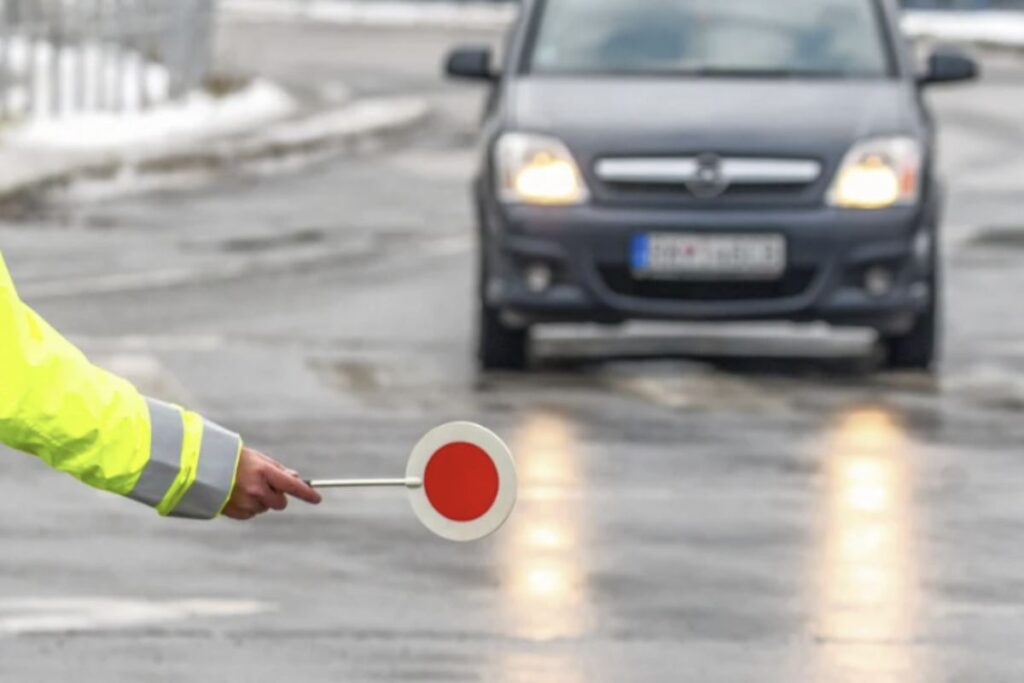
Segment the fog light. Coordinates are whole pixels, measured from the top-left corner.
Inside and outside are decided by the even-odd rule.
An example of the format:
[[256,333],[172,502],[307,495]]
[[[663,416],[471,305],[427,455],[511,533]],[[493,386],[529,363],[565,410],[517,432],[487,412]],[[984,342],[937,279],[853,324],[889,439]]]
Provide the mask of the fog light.
[[893,277],[891,271],[885,267],[875,266],[866,271],[864,279],[864,288],[870,295],[879,297],[889,293],[893,286]]
[[525,280],[527,288],[534,293],[541,293],[547,290],[550,286],[552,282],[552,273],[551,269],[548,265],[541,263],[533,263],[525,270]]

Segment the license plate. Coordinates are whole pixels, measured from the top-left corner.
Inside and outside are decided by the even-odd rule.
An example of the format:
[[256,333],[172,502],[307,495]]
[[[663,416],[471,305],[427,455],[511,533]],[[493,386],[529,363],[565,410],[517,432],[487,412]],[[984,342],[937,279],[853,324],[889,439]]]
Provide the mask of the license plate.
[[781,276],[786,267],[786,243],[782,235],[717,235],[674,233],[655,234],[634,236],[631,251],[631,267],[635,276],[653,278],[670,278],[695,277],[712,278],[731,277],[755,279],[772,279]]

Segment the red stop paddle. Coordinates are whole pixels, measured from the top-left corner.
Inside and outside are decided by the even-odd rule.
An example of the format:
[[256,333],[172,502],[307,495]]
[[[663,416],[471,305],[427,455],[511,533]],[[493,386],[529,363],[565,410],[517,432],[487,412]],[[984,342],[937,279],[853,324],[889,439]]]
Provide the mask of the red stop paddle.
[[463,542],[478,540],[491,534],[503,525],[515,505],[517,493],[516,470],[510,450],[498,436],[480,425],[467,422],[456,422],[443,425],[430,431],[415,445],[409,458],[405,478],[387,479],[358,479],[312,480],[307,483],[318,488],[405,487],[415,514],[429,530],[446,539]]

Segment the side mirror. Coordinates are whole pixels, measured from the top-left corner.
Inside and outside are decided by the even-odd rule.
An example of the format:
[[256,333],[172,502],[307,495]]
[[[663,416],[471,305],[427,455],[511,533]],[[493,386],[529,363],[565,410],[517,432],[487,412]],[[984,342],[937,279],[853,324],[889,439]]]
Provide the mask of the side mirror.
[[464,47],[456,49],[449,53],[445,68],[447,75],[453,78],[493,81],[497,80],[498,76],[491,68],[492,54],[490,49],[485,47]]
[[919,84],[924,85],[967,81],[977,78],[979,71],[978,65],[974,60],[955,48],[942,48],[933,52],[928,59],[926,72],[918,78]]

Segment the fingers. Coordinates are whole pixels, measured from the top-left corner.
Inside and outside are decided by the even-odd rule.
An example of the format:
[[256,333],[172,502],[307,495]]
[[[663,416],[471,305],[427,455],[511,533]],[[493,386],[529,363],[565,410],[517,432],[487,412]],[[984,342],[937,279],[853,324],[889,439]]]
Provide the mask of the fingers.
[[268,485],[268,489],[260,501],[270,509],[277,511],[282,511],[286,509],[288,503],[287,498],[284,494],[278,491],[272,486]]
[[286,509],[288,503],[287,494],[312,504],[320,503],[321,496],[300,478],[297,473],[259,452],[245,447],[242,453],[242,458],[239,464],[235,487],[223,514],[230,518],[238,520],[247,520],[264,513],[271,509],[279,511]]
[[296,475],[291,474],[286,471],[278,469],[268,469],[266,472],[267,482],[273,490],[290,495],[311,504],[317,504],[321,502],[321,495],[313,488]]
[[224,511],[224,515],[234,519],[247,520],[264,513],[268,511],[269,507],[262,499],[251,496],[245,498],[231,504]]
[[252,519],[255,515],[255,513],[243,509],[236,505],[233,504],[224,509],[223,515],[231,519],[239,521],[246,521]]
[[274,466],[278,469],[289,474],[294,477],[301,478],[298,472],[286,466],[267,456],[267,460]]
[[245,492],[245,498],[239,501],[239,507],[241,511],[250,513],[254,516],[262,514],[271,509],[282,510],[288,505],[284,495],[272,487],[267,479],[266,472],[273,471],[268,467],[265,472],[259,472],[254,480],[250,483]]

